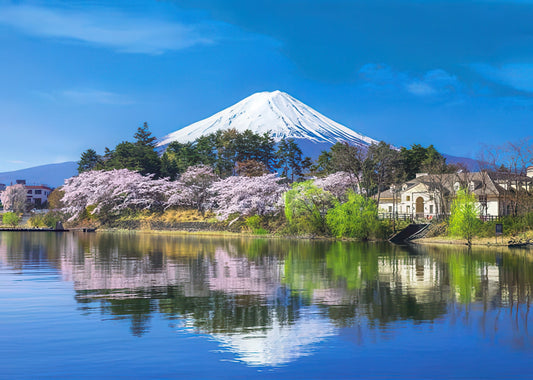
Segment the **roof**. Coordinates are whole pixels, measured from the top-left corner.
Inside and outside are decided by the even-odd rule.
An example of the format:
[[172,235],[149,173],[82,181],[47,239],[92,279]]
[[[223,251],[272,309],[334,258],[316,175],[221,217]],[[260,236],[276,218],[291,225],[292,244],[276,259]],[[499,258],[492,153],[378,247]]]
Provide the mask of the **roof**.
[[[472,172],[470,173],[430,174],[417,177],[402,184],[396,194],[408,192],[420,184],[424,184],[431,191],[438,187],[448,194],[454,192],[455,183],[459,183],[461,187],[473,185],[473,193],[478,196],[480,195],[497,196],[507,193],[514,192],[514,190],[507,190],[502,186],[511,181],[519,181],[522,183],[527,183],[533,185],[533,178],[522,175],[516,175],[511,173],[491,172]],[[380,199],[392,199],[393,195],[390,188],[380,193]]]
[[26,185],[25,188],[28,189],[40,189],[53,190],[50,187],[43,185]]

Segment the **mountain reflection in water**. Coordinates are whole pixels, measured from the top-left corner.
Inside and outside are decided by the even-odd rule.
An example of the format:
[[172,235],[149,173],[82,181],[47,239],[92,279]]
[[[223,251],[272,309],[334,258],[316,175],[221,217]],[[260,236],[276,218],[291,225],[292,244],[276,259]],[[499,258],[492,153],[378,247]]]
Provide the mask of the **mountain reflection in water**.
[[459,323],[480,331],[483,339],[529,350],[533,347],[533,341],[528,334],[529,309],[533,272],[533,263],[526,255],[457,248],[416,247],[404,248],[383,244],[255,239],[231,239],[168,235],[99,233],[95,234],[1,233],[0,238],[0,265],[21,271],[39,267],[57,271],[64,281],[72,281],[80,312],[130,320],[132,335],[141,336],[150,331],[151,319],[157,314],[196,334],[206,334],[248,365],[277,366],[313,353],[319,343],[342,333],[357,344],[370,344],[380,339],[394,339],[394,325],[406,321],[416,325],[451,324]]

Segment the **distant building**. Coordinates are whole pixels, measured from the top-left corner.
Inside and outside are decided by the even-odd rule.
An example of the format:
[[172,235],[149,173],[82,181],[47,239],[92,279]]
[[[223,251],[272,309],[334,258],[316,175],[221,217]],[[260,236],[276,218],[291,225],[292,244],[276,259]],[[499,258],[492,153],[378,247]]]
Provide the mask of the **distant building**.
[[449,213],[449,205],[458,190],[462,188],[467,188],[469,192],[475,195],[476,201],[481,217],[498,217],[512,214],[517,205],[517,196],[533,197],[533,167],[529,167],[526,175],[518,175],[506,172],[484,172],[441,174],[418,173],[415,178],[400,185],[389,189],[380,194],[379,206],[382,212],[398,215],[405,215],[418,218],[432,218],[436,216]]
[[4,184],[0,183],[0,192],[4,191],[6,188],[6,184]]
[[17,179],[19,180],[16,180],[16,184],[19,184],[26,185],[26,180],[21,179]]
[[47,186],[43,185],[32,186],[30,185],[26,185],[25,188],[27,192],[27,203],[39,207],[43,205],[47,202],[49,196],[52,191],[52,189]]

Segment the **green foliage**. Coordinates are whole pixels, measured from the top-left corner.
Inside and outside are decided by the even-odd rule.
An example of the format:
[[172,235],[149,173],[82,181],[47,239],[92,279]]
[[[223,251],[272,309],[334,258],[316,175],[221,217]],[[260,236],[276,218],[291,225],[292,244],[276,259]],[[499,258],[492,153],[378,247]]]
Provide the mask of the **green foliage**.
[[400,153],[389,145],[381,140],[378,144],[372,144],[368,149],[367,154],[362,166],[362,183],[367,195],[378,193],[378,204],[380,193],[391,184],[399,181],[402,177],[403,172],[400,163]]
[[8,226],[15,227],[19,224],[21,219],[19,215],[13,212],[5,212],[2,217],[2,222],[3,224]]
[[263,229],[262,222],[263,222],[261,217],[257,215],[254,215],[247,218],[246,219],[246,226],[251,229],[252,233],[258,235],[264,235],[268,234],[268,232],[264,227]]
[[452,236],[458,236],[466,239],[469,246],[471,245],[472,239],[480,229],[481,222],[478,218],[478,210],[475,201],[475,196],[464,189],[460,189],[457,193],[451,207],[451,213],[448,228],[448,233]]
[[503,224],[503,234],[506,236],[513,236],[518,235],[524,232],[529,230],[533,230],[533,212],[531,212],[522,216],[507,216],[503,217],[499,220],[485,222],[481,224],[478,232],[478,236],[483,237],[495,237],[495,225],[499,223]]
[[363,191],[363,194],[368,197],[383,190],[391,184],[401,181],[403,177],[403,169],[401,163],[401,158],[399,152],[386,143],[382,141],[377,144],[372,144],[368,149],[366,153],[360,148],[346,143],[337,143],[331,147],[329,151],[322,152],[317,162],[312,168],[313,173],[319,176],[327,175],[340,171],[346,172],[356,178]]
[[377,206],[373,200],[350,191],[348,194],[348,200],[344,203],[336,203],[335,207],[329,210],[326,217],[328,227],[337,238],[347,237],[354,238],[362,240],[366,240],[380,228],[377,218]]
[[62,215],[58,212],[51,211],[45,214],[36,214],[32,215],[28,221],[29,225],[33,227],[42,228],[55,228],[57,222],[63,220]]
[[416,177],[416,173],[428,171],[429,172],[435,172],[437,168],[441,168],[445,167],[445,160],[441,154],[431,145],[425,148],[418,144],[413,144],[409,149],[402,147],[400,151],[401,162],[402,164],[405,177],[405,180],[410,180]]
[[267,172],[273,172],[278,166],[278,160],[282,157],[285,176],[295,179],[299,179],[305,170],[310,167],[312,163],[309,157],[302,159],[300,147],[291,139],[285,141],[282,148],[276,153],[274,140],[270,133],[258,134],[248,130],[240,132],[235,129],[220,131],[204,136],[199,137],[195,141],[186,143],[173,142],[169,144],[164,154],[160,158],[155,149],[155,138],[148,129],[148,124],[144,123],[137,131],[134,136],[135,142],[122,141],[112,150],[106,148],[103,156],[99,156],[94,150],[90,149],[83,153],[79,163],[79,172],[95,169],[101,170],[124,169],[134,170],[144,175],[153,173],[156,177],[167,177],[174,180],[191,166],[202,165],[211,166],[217,175],[223,178],[236,174],[236,170],[239,165],[244,168],[243,163],[256,162],[256,167],[265,168]]
[[148,129],[147,122],[140,126],[134,136],[136,140],[134,143],[126,141],[122,142],[117,145],[114,150],[106,149],[103,157],[97,155],[95,151],[90,149],[83,153],[79,163],[78,172],[94,169],[102,169],[106,170],[117,169],[124,169],[134,170],[144,175],[153,174],[157,177],[160,175],[161,167],[161,160],[158,154],[155,150],[155,142],[156,138],[152,136]]
[[170,143],[162,157],[162,176],[173,178],[186,171],[188,167],[201,164],[211,166],[219,176],[226,177],[234,174],[239,163],[253,161],[263,164],[267,171],[273,171],[276,165],[275,144],[270,132],[262,135],[247,130],[242,133],[234,129],[223,131],[218,131],[212,134],[200,137],[193,142],[183,143],[174,142]]
[[151,147],[129,142],[121,142],[116,146],[114,151],[111,154],[111,158],[105,163],[105,169],[127,169],[137,171],[143,175],[152,174],[159,175],[161,163],[157,152]]
[[80,173],[94,169],[101,161],[102,159],[96,152],[96,151],[92,149],[88,149],[81,154],[80,161],[78,161],[78,173]]
[[285,215],[289,225],[293,232],[300,233],[307,233],[323,235],[327,234],[328,230],[326,222],[326,213],[333,204],[335,200],[334,196],[330,193],[314,185],[312,181],[305,181],[300,183],[295,183],[290,190],[285,193],[284,202],[285,200]]
[[156,144],[156,137],[152,136],[151,132],[149,130],[147,122],[144,122],[142,127],[139,127],[134,135],[134,137],[136,140],[136,145],[141,146],[152,148],[154,148]]
[[293,183],[295,179],[299,179],[303,176],[304,170],[308,169],[311,165],[311,159],[307,157],[302,160],[302,151],[293,139],[289,138],[290,139],[282,139],[278,144],[278,148],[276,155],[278,168],[282,169],[281,173],[282,177],[289,178]]

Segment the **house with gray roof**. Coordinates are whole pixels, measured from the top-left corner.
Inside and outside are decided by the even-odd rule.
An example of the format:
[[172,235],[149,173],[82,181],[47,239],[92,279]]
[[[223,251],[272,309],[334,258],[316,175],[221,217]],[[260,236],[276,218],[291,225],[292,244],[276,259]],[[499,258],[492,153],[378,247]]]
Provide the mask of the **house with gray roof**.
[[381,212],[393,215],[402,215],[414,218],[422,218],[431,219],[439,215],[445,215],[449,213],[452,200],[459,189],[464,188],[475,195],[480,217],[496,217],[514,214],[524,207],[529,210],[533,210],[533,166],[530,166],[525,174],[515,174],[507,172],[465,172],[446,174],[436,174],[418,173],[415,178],[400,185],[393,186],[379,195],[379,207]]

